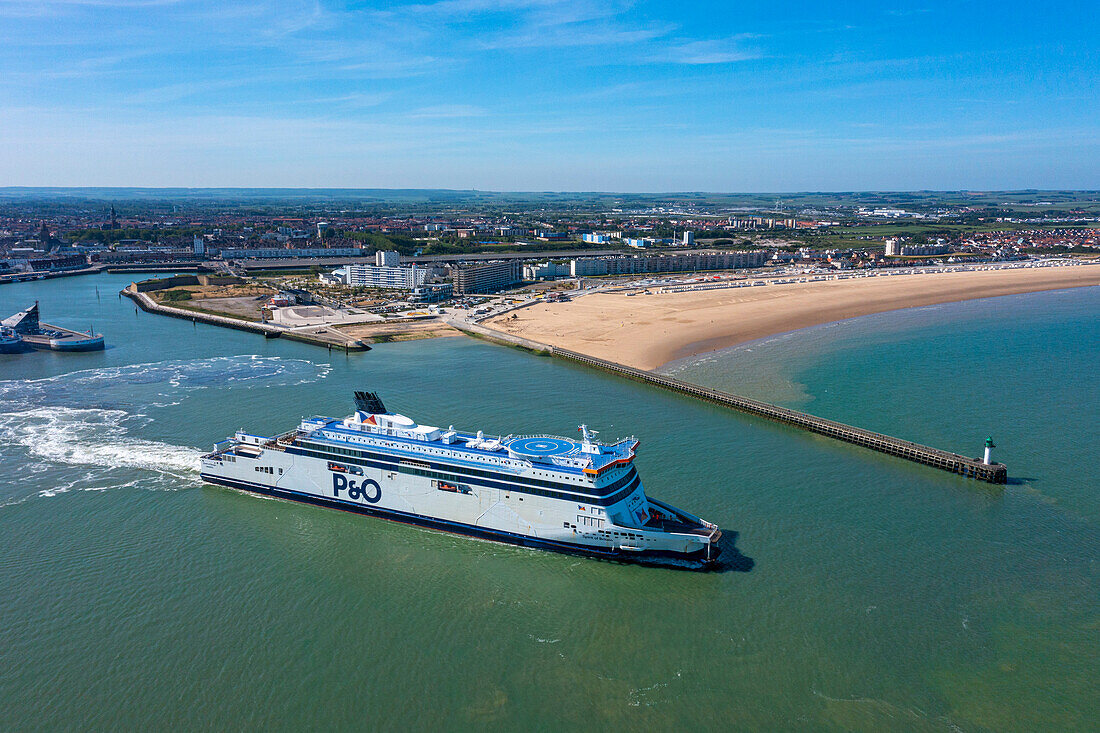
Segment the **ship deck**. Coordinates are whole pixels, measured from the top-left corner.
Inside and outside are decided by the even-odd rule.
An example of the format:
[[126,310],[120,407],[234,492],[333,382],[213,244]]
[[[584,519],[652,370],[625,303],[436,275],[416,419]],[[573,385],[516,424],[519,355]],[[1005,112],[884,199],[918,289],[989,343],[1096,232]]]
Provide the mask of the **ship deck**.
[[103,335],[95,334],[90,331],[85,333],[45,323],[40,323],[38,332],[21,334],[22,341],[32,347],[42,349],[65,350],[91,350],[104,348]]
[[[586,471],[602,471],[617,463],[632,461],[638,441],[633,438],[625,438],[613,444],[598,443],[599,454],[583,452],[583,443],[562,436],[536,435],[479,436],[471,432],[455,431],[453,442],[446,443],[441,440],[421,440],[395,435],[384,435],[347,428],[340,419],[316,416],[308,420],[317,422],[319,429],[341,436],[364,438],[371,444],[388,451],[400,451],[412,458],[441,454],[435,451],[445,450],[447,459],[468,463],[473,466],[504,467],[503,458],[544,465],[567,473],[582,474]],[[314,434],[308,439],[346,447],[353,441],[330,438]]]

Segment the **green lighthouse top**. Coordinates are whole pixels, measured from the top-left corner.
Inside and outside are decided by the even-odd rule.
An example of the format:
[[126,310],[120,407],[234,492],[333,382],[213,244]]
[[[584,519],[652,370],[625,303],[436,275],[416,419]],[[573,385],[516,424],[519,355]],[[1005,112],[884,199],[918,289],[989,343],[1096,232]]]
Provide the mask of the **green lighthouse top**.
[[997,446],[995,446],[991,437],[987,437],[986,441],[985,442],[986,447],[992,448]]

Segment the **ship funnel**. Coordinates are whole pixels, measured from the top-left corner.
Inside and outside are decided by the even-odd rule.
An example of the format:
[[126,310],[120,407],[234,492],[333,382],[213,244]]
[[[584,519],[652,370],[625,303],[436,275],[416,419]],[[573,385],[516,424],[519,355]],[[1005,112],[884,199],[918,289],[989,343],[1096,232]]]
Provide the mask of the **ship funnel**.
[[387,414],[387,410],[381,400],[376,393],[363,391],[354,391],[354,397],[357,409],[368,414]]

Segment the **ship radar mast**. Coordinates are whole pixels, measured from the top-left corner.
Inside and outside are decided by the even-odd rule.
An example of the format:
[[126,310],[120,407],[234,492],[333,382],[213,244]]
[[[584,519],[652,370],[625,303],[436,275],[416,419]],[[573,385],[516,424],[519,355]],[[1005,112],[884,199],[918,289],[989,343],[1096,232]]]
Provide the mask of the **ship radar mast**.
[[578,428],[581,432],[583,437],[582,444],[582,452],[599,455],[600,451],[599,446],[593,442],[593,436],[598,435],[598,431],[590,430],[587,425],[583,424]]

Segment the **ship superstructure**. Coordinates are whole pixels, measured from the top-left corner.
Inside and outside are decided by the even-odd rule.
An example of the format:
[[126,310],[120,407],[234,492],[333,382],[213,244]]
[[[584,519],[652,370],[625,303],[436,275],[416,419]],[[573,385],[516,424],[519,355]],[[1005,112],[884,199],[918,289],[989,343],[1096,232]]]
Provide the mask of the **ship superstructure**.
[[357,410],[347,418],[309,417],[294,430],[277,436],[253,435],[241,430],[202,458],[201,477],[210,483],[470,535],[532,547],[638,561],[678,560],[704,567],[718,558],[719,527],[646,495],[633,462],[638,441],[631,437],[609,445],[594,440],[594,433],[582,424],[580,440],[548,435],[490,436],[418,424],[404,415],[388,412],[375,393],[355,392]]

